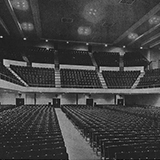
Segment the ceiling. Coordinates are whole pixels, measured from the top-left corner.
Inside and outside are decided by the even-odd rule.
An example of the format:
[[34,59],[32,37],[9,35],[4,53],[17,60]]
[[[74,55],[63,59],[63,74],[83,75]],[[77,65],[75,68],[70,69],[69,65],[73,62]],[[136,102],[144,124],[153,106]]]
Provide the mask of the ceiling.
[[[95,43],[101,43],[111,45],[121,46],[125,46],[133,48],[137,47],[150,48],[160,48],[160,0],[0,0],[0,36],[9,38],[22,39],[25,37],[29,40],[43,40],[47,39],[50,40],[82,42]],[[30,23],[31,30],[26,30],[24,23]],[[128,36],[133,33],[132,38],[128,38]]]

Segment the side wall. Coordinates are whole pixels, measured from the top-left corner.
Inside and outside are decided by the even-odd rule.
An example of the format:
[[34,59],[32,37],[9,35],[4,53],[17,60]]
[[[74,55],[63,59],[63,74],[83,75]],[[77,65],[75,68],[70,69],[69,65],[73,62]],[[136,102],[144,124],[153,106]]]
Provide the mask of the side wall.
[[156,94],[150,95],[151,94],[147,95],[126,95],[125,98],[126,104],[134,104],[145,105],[160,106],[160,94]]
[[[43,93],[36,93],[36,104],[48,104],[50,101],[52,104],[52,99],[56,97],[61,99],[61,104],[76,104],[76,94],[63,94],[59,95],[54,93],[47,93],[49,94]],[[18,92],[13,93],[5,92],[1,92],[0,95],[0,103],[3,104],[16,104],[16,98],[24,98],[25,104],[34,104],[35,100],[35,93],[21,93],[21,97],[18,93]],[[86,104],[86,99],[89,98],[93,98],[94,102],[96,102],[96,104],[114,104],[115,100],[115,96],[112,94],[90,94],[92,95],[84,94],[78,94],[78,104]]]

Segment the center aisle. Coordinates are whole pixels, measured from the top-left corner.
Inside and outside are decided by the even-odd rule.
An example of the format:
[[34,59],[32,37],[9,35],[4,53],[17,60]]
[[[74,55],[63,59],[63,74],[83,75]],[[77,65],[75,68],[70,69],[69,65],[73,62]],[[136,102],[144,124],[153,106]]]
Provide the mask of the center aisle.
[[97,156],[96,153],[95,154],[90,146],[74,126],[71,122],[61,110],[60,108],[55,108],[56,113],[59,121],[59,123],[62,133],[65,143],[67,150],[67,152],[69,156],[69,160],[100,160],[100,157]]

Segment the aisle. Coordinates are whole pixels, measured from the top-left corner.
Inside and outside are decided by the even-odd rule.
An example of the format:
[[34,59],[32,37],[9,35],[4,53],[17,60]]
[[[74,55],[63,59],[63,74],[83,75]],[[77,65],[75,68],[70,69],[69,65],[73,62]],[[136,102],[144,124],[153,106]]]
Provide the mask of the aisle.
[[60,127],[62,131],[62,135],[63,135],[67,150],[67,152],[69,155],[69,160],[100,160],[100,157],[99,157],[95,154],[90,146],[80,134],[79,132],[70,121],[66,116],[61,110],[60,108],[55,108],[56,112],[59,122]]

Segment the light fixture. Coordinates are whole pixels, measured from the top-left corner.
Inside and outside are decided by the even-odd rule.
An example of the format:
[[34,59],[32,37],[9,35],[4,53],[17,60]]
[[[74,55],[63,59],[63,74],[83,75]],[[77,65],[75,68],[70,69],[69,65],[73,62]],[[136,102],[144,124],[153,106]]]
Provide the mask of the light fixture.
[[68,40],[66,43],[69,44]]
[[86,43],[86,45],[89,45],[89,43]]
[[1,40],[3,37],[4,36],[0,36]]
[[21,25],[22,29],[26,31],[30,31],[34,29],[34,27],[32,23],[23,22]]
[[28,39],[24,37],[23,40],[27,40]]
[[105,44],[105,48],[106,47],[109,45]]
[[48,42],[47,38],[45,41]]
[[124,48],[126,48],[125,44],[123,47]]
[[89,27],[80,26],[78,29],[78,34],[87,36],[91,34],[91,28]]
[[152,25],[154,25],[155,23],[155,25],[159,23],[160,23],[160,16],[155,16],[157,15],[154,16],[149,19],[149,23]]
[[130,33],[128,36],[129,39],[134,40],[138,37],[138,34],[136,33]]
[[141,49],[143,49],[142,45],[140,48]]
[[47,50],[49,50],[48,46],[46,49]]
[[25,11],[29,9],[29,5],[27,0],[12,0],[11,3],[12,6],[14,6],[12,7],[16,9]]

